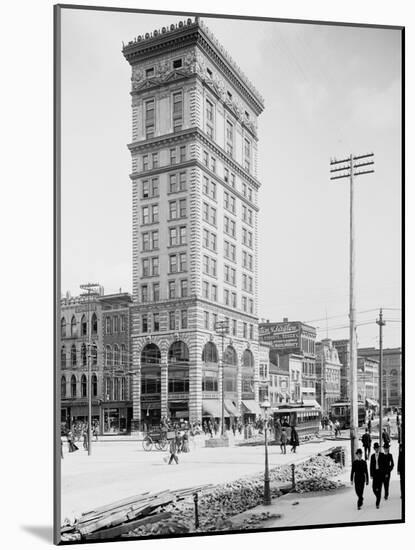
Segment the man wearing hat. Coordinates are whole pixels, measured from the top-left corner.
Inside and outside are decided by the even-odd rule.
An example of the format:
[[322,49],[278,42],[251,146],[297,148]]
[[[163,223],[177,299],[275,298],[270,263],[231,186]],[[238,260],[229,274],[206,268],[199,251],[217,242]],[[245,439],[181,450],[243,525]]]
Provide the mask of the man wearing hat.
[[392,455],[389,451],[390,447],[388,443],[385,443],[383,446],[384,451],[383,456],[383,461],[384,475],[383,479],[384,491],[384,497],[387,501],[389,494],[389,486],[391,473],[394,467],[394,463]]
[[372,488],[374,493],[376,497],[376,508],[379,508],[381,497],[382,486],[384,478],[384,464],[383,455],[380,451],[380,447],[378,442],[375,442],[373,446],[375,452],[372,454],[370,462],[370,476],[372,479]]
[[356,454],[356,459],[352,462],[351,479],[351,483],[355,482],[354,483],[356,495],[358,496],[357,507],[359,511],[363,504],[363,500],[364,484],[368,485],[369,481],[367,463],[362,457],[363,454],[361,449],[357,449]]

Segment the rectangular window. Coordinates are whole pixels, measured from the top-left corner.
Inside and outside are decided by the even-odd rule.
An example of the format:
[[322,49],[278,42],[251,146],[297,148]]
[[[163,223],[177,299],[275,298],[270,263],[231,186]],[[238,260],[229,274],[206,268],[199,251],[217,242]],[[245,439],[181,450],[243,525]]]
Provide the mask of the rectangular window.
[[233,154],[233,147],[234,139],[233,134],[234,136],[233,129],[233,125],[228,119],[226,122],[226,148],[227,154],[229,154],[232,158]]
[[174,311],[170,311],[169,314],[169,330],[175,330],[176,326],[175,325],[175,313]]
[[210,219],[210,223],[215,226],[216,226],[216,209],[213,207],[211,207],[210,212],[211,216]]
[[251,166],[251,144],[249,140],[245,138],[244,143],[244,166],[246,171],[250,172]]
[[153,330],[154,332],[158,332],[160,330],[160,326],[159,313],[153,313]]
[[180,58],[173,61],[173,68],[178,68],[182,67],[182,58]]
[[141,288],[141,302],[147,302],[148,300],[148,285],[142,285]]
[[173,131],[178,131],[182,129],[183,119],[183,95],[181,91],[173,93]]
[[177,228],[175,227],[169,229],[169,242],[170,246],[175,246],[178,244],[177,235]]
[[207,229],[203,229],[203,245],[205,248],[209,248],[209,231]]
[[147,68],[146,71],[146,78],[154,76],[154,67],[150,67],[152,68]]
[[150,262],[149,258],[144,258],[142,261],[142,276],[145,277],[146,277],[150,275]]
[[210,260],[211,268],[211,275],[215,277],[216,277],[217,271],[217,264],[216,259],[211,258]]
[[210,102],[207,98],[206,103],[206,132],[209,137],[209,138],[213,139],[214,133],[214,106],[212,102]]
[[211,290],[211,300],[215,302],[217,301],[217,285],[212,285]]
[[224,289],[224,301],[225,305],[229,306],[229,291],[228,289]]
[[187,269],[187,257],[186,253],[180,253],[179,256],[179,271],[181,272],[185,272]]
[[203,151],[203,161],[206,167],[207,166],[208,168],[209,160],[209,156],[207,151]]
[[203,179],[203,193],[206,195],[210,194],[209,193],[209,181],[208,177],[204,176]]
[[232,307],[235,308],[237,307],[237,294],[234,292],[232,292]]
[[151,188],[152,196],[154,197],[159,196],[159,182],[158,177],[156,178],[152,178],[151,183],[152,181],[152,190]]
[[147,314],[143,314],[141,318],[142,324],[142,332],[144,333],[148,332],[148,318]]
[[187,212],[186,203],[186,199],[181,199],[179,202],[179,208],[180,218],[186,217]]
[[237,322],[236,320],[232,320],[232,334],[233,336],[237,336]]
[[247,338],[247,323],[245,322],[243,322],[243,338]]
[[142,183],[142,198],[148,198],[150,195],[150,190],[149,181],[147,180],[143,180]]
[[213,233],[210,234],[211,238],[211,249],[212,251],[216,251],[217,247],[217,239],[215,234]]
[[205,310],[204,315],[204,325],[205,329],[209,330],[209,312],[206,312]]
[[169,179],[169,191],[170,193],[174,193],[178,191],[177,176],[176,174],[170,174]]
[[233,173],[231,173],[231,183],[232,187],[235,187],[235,174]]
[[142,236],[142,250],[145,251],[146,251],[150,250],[150,234],[148,233],[143,233]]
[[203,255],[203,273],[208,274],[209,274],[209,257],[205,255],[204,257]]
[[177,160],[176,152],[176,148],[171,148],[170,151],[170,164],[176,164]]
[[153,283],[153,301],[155,301],[155,302],[160,300],[160,287],[159,283]]
[[249,327],[249,337],[252,341],[254,338],[254,328],[252,324],[250,324]]
[[186,158],[186,146],[180,146],[180,163],[185,162]]
[[216,330],[218,315],[214,313],[212,313],[212,330]]
[[186,172],[181,172],[179,176],[179,190],[181,191],[185,191],[187,186],[186,185]]
[[153,231],[151,235],[152,237],[152,249],[154,250],[158,249],[159,243],[158,235],[158,231]]
[[209,222],[209,206],[207,203],[203,203],[203,212],[202,210],[203,219],[204,221]]
[[172,201],[170,202],[169,203],[169,218],[170,220],[177,219],[177,203],[176,201]]
[[158,205],[152,205],[152,223],[155,223],[159,221],[159,212]]
[[205,299],[209,299],[209,283],[207,281],[203,281],[203,286],[202,284],[203,292],[203,296]]
[[187,230],[186,226],[181,226],[179,229],[179,243],[182,245],[187,244]]
[[216,159],[213,157],[211,157],[211,168],[212,172],[216,173]]
[[188,281],[186,280],[181,280],[180,284],[181,288],[181,296],[182,298],[186,298],[188,295]]
[[169,273],[176,273],[177,271],[177,255],[175,254],[169,256]]
[[[145,102],[145,128],[146,138],[148,139],[153,137],[155,132],[155,99],[150,99]],[[155,69],[150,69],[153,70]]]
[[169,299],[173,299],[176,298],[176,285],[175,281],[169,281],[168,284],[169,295]]
[[244,295],[242,298],[242,308],[245,313],[247,310],[247,299]]
[[151,259],[152,265],[152,275],[154,276],[158,276],[159,274],[159,259],[158,257],[154,257]]
[[158,166],[158,152],[154,152],[156,153],[152,153],[152,164],[153,168],[157,168]]
[[224,168],[224,181],[227,182],[229,181],[229,170],[226,168]]
[[187,319],[187,310],[182,310],[181,313],[181,328],[183,329],[187,329],[188,324]]
[[210,195],[212,199],[216,200],[216,183],[212,181],[211,184],[211,186]]
[[149,168],[149,164],[148,155],[143,155],[142,160],[143,171],[147,171]]
[[142,223],[144,224],[148,224],[150,220],[149,217],[149,208],[150,207],[146,206],[142,208]]

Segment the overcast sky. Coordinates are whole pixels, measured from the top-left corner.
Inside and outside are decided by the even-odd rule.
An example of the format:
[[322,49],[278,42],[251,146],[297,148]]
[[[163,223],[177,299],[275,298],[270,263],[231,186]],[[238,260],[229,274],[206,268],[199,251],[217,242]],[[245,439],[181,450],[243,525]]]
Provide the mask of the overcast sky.
[[[387,324],[384,330],[385,346],[400,346],[401,268],[401,73],[400,31],[392,30],[203,18],[205,22],[264,97],[266,109],[259,119],[260,182],[259,317],[274,320],[303,320],[319,327],[319,337],[347,338],[348,286],[348,240],[349,188],[347,180],[329,181],[329,162],[331,157],[343,158],[351,154],[375,152],[376,173],[356,178],[356,277],[358,321],[364,324],[358,328],[359,345],[378,346],[377,308],[384,307]],[[78,295],[80,283],[89,281],[102,283],[106,292],[131,291],[131,209],[130,154],[125,144],[131,141],[130,67],[122,55],[122,42],[184,18],[172,16],[75,10],[62,10],[62,290]]]

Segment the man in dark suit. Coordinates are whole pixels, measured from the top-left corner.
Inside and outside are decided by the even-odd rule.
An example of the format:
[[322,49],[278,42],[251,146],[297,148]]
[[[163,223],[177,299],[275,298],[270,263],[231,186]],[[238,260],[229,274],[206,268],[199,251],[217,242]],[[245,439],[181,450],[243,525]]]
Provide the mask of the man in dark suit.
[[383,476],[384,493],[384,497],[387,501],[389,494],[389,486],[391,473],[394,467],[394,463],[392,455],[389,451],[390,449],[389,444],[385,443],[383,447],[384,450],[382,462],[383,461],[384,478]]
[[362,457],[362,450],[357,448],[356,455],[357,458],[353,461],[351,473],[351,483],[355,482],[354,483],[356,495],[358,496],[357,507],[359,511],[363,504],[363,496],[365,483],[368,486],[369,480],[367,465],[366,461]]
[[403,451],[402,444],[399,444],[399,451],[397,465],[397,472],[400,477],[400,488],[401,498],[402,498],[404,486],[404,453]]
[[371,439],[368,428],[367,430],[366,428],[364,435],[363,433],[361,440],[364,448],[364,458],[366,461],[370,457]]
[[372,454],[370,462],[370,476],[372,479],[372,488],[374,493],[376,497],[376,508],[378,509],[380,504],[382,487],[384,476],[384,466],[383,455],[380,451],[380,447],[378,442],[375,442],[373,446],[375,452]]

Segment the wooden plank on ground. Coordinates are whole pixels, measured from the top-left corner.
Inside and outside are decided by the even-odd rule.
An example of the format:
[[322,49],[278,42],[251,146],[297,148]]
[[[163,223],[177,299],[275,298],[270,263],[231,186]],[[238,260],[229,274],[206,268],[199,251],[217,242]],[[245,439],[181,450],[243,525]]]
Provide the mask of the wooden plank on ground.
[[162,512],[164,513],[156,514],[153,516],[148,516],[144,518],[139,519],[108,529],[104,529],[94,533],[88,534],[82,537],[85,540],[94,540],[109,539],[118,537],[123,534],[127,533],[132,530],[138,527],[149,524],[154,523],[165,520],[171,517],[171,512]]

